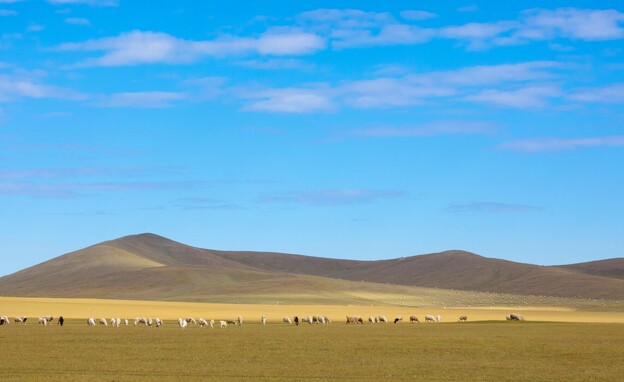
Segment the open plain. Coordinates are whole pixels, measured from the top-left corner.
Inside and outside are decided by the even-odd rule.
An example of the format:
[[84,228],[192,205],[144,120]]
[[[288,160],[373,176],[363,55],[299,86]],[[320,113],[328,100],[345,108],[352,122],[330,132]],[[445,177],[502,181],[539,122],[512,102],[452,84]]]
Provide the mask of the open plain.
[[[495,380],[499,381],[538,380],[622,380],[624,376],[624,312],[577,311],[572,308],[524,307],[520,310],[509,307],[477,308],[432,308],[325,305],[263,305],[67,299],[0,298],[0,314],[12,316],[64,315],[67,319],[63,328],[54,323],[45,327],[38,325],[33,317],[26,325],[14,324],[0,326],[0,341],[3,355],[0,359],[0,373],[4,380],[133,380],[235,379],[240,380],[331,380],[335,379],[394,380]],[[210,329],[192,325],[182,331],[174,320],[178,317],[192,316],[218,320],[235,318],[238,314],[244,317],[244,325]],[[397,314],[405,319],[397,324],[345,325],[345,314],[384,315],[391,321]],[[309,315],[325,314],[333,320],[331,325],[308,324],[290,325],[281,323],[282,316]],[[130,318],[130,326],[115,328],[102,326],[88,327],[85,317],[113,317]],[[136,315],[163,318],[166,323],[160,328],[131,325]],[[442,315],[442,323],[409,324],[409,315],[416,315],[424,322],[424,314]],[[503,317],[511,312],[523,313],[527,322],[507,322]],[[457,323],[459,314],[469,315],[468,323]],[[259,324],[263,314],[269,318],[266,326]]]

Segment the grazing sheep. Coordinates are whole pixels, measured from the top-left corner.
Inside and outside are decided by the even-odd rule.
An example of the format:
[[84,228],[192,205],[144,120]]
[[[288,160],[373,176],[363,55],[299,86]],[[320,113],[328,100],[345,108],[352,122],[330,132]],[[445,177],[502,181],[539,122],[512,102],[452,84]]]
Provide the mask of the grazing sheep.
[[511,320],[511,316],[510,315],[506,315],[506,320],[509,321]]
[[410,315],[410,323],[420,323],[420,322],[417,316],[412,315],[411,317]]
[[468,318],[466,315],[462,315],[460,316],[458,321],[461,322],[466,322]]
[[354,324],[363,324],[364,322],[361,316],[346,316],[347,318],[347,324],[353,323]]
[[161,327],[163,325],[163,321],[159,318],[158,317],[154,319],[154,323],[156,326],[157,327]]
[[428,322],[436,322],[436,318],[432,315],[428,314],[429,315],[425,315],[425,321]]
[[103,326],[108,326],[108,323],[106,319],[104,318],[100,318],[99,320],[100,324],[105,325]]
[[401,316],[396,316],[393,322],[394,322],[395,325],[398,322],[403,320],[403,317]]
[[92,327],[96,326],[96,320],[93,318],[89,318],[87,321],[88,326],[91,327]]
[[374,319],[374,323],[380,323],[379,317],[377,316],[375,316]]
[[112,327],[116,327],[117,322],[116,318],[112,318],[110,319],[111,325]]
[[318,319],[319,323],[324,324],[326,324],[326,320],[324,316],[318,316]]
[[117,318],[117,320],[116,327],[120,327],[122,320],[119,318]]
[[148,326],[151,327],[152,327],[154,322],[152,318],[148,318],[147,323]]
[[185,329],[188,325],[188,323],[185,319],[181,318],[179,318],[178,321],[179,326],[181,329]]
[[436,322],[441,322],[441,317],[442,316],[438,315],[436,317]]
[[187,323],[189,324],[194,323],[192,324],[197,324],[196,320],[192,317],[187,317],[189,318],[186,318]]
[[45,317],[41,317],[43,318],[48,322],[46,323],[50,323],[55,319],[51,316],[43,316]]
[[237,325],[237,320],[231,319],[230,320],[226,320],[225,319],[226,323],[230,324]]
[[8,317],[4,316],[1,316],[0,319],[0,325],[9,324],[9,322]]
[[387,324],[388,322],[388,321],[386,317],[381,315],[382,316],[378,316],[378,319],[380,323],[383,323]]
[[296,326],[300,325],[299,324],[299,320],[298,316],[294,316],[293,320]]
[[215,320],[211,319],[209,322],[209,325],[212,330],[214,328]]
[[375,318],[374,320],[373,316],[369,316],[368,320],[369,322],[374,324],[375,322]]
[[292,324],[292,320],[288,317],[285,317],[282,319],[284,323],[286,323],[290,325]]
[[220,328],[227,328],[228,324],[226,321],[221,320],[220,323]]
[[522,315],[514,313],[513,313],[509,315],[510,319],[510,320],[515,321],[524,321],[524,317]]
[[238,326],[242,326],[243,324],[243,318],[242,316],[238,316],[236,320],[236,325]]
[[46,326],[47,324],[47,319],[45,318],[39,318],[38,321],[39,325]]
[[14,320],[15,323],[27,324],[26,323],[28,319],[27,317],[15,317]]
[[208,325],[208,323],[204,318],[200,318],[198,321],[199,326],[202,328],[203,328]]
[[331,319],[330,321],[329,317],[325,316],[323,316],[323,320],[324,319],[326,324],[331,324]]
[[129,323],[128,319],[124,319],[125,326],[128,326],[129,324]]
[[63,316],[59,316],[57,323],[57,325],[63,326],[64,324],[64,318]]
[[261,321],[262,325],[266,325],[267,317],[263,315],[261,317]]

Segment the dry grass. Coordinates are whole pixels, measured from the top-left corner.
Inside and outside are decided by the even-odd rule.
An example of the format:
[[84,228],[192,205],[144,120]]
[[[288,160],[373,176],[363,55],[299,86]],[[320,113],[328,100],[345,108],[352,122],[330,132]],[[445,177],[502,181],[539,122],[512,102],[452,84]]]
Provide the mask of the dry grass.
[[[278,324],[263,326],[256,324],[210,330],[193,326],[181,331],[170,321],[162,328],[128,327],[117,328],[103,327],[88,328],[83,320],[72,320],[65,326],[12,325],[0,327],[0,341],[3,355],[0,359],[0,374],[4,380],[197,380],[298,380],[309,379],[332,380],[389,380],[538,381],[566,380],[572,381],[605,380],[624,380],[624,324],[604,324],[511,322],[374,325],[305,325],[297,327]],[[231,314],[228,309],[219,314]]]
[[389,319],[401,314],[406,319],[414,313],[422,319],[425,314],[441,315],[444,322],[454,322],[460,315],[467,314],[470,321],[504,320],[504,316],[512,312],[523,314],[528,321],[584,322],[624,323],[624,311],[596,311],[574,310],[569,307],[520,306],[466,307],[417,307],[354,305],[301,305],[223,304],[176,302],[115,300],[83,299],[23,298],[0,297],[0,315],[37,317],[47,315],[57,316],[62,315],[67,318],[108,317],[134,318],[138,316],[157,317],[164,319],[175,319],[188,316],[211,318],[231,318],[242,315],[249,320],[258,321],[261,315],[266,315],[270,322],[280,322],[282,317],[289,316],[326,315],[336,321],[342,321],[346,315],[357,314],[366,317],[373,315],[385,315]]

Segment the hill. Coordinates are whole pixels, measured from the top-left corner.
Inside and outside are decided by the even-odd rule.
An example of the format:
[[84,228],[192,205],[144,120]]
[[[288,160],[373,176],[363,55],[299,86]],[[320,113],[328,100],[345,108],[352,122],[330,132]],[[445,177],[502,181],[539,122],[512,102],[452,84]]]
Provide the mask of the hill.
[[581,263],[557,266],[560,268],[573,271],[584,274],[606,277],[620,279],[624,279],[624,258],[612,258],[614,259],[601,260]]
[[[105,242],[61,256],[10,275],[0,278],[0,294],[7,296],[52,297],[81,297],[189,301],[233,302],[270,302],[279,301],[317,303],[398,303],[407,299],[424,302],[419,296],[432,295],[430,288],[526,295],[619,299],[624,295],[624,280],[591,273],[594,268],[585,266],[569,269],[574,265],[559,267],[545,267],[487,258],[463,251],[452,251],[380,261],[355,261],[266,252],[222,251],[195,248],[152,234],[139,234]],[[468,296],[454,291],[447,300],[465,303]]]

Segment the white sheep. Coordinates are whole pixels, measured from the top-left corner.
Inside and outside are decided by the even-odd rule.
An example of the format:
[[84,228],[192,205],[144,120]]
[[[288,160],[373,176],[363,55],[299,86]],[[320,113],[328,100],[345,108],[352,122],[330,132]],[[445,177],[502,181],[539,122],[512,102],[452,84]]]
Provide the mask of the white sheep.
[[192,317],[187,317],[186,320],[188,324],[194,323],[192,324],[197,324],[196,320]]
[[375,322],[376,324],[375,320],[373,316],[369,316],[368,320],[369,322],[374,324]]
[[283,323],[286,323],[290,325],[292,324],[292,320],[288,317],[284,317],[283,319]]
[[128,319],[124,319],[125,326],[128,326],[129,324],[129,323]]
[[10,322],[7,316],[1,316],[0,319],[0,325],[2,325],[7,324],[7,326]]
[[324,316],[320,315],[322,316],[318,316],[318,321],[322,324],[326,324],[326,320]]
[[429,315],[425,315],[425,321],[428,322],[436,322],[436,318],[432,315],[428,314]]
[[88,318],[87,322],[89,327],[93,327],[96,326],[96,320],[93,318]]
[[236,325],[241,326],[243,325],[243,318],[242,316],[238,316],[236,321]]
[[267,319],[268,318],[264,315],[261,316],[261,321],[262,325],[266,325]]
[[188,326],[188,322],[184,319],[183,318],[179,318],[178,321],[179,327],[183,329],[187,327]]
[[15,323],[27,324],[26,323],[28,319],[27,317],[15,317],[14,320]]
[[214,327],[215,321],[216,320],[212,319],[209,321],[209,325],[212,330]]
[[46,326],[47,324],[47,319],[45,318],[39,318],[38,321],[39,325]]
[[110,319],[111,325],[112,327],[116,327],[117,323],[117,319],[116,318],[112,318]]
[[150,327],[154,326],[153,325],[153,320],[152,318],[148,318],[147,321],[147,325]]
[[223,330],[223,328],[227,328],[228,324],[226,321],[221,320],[220,322],[220,326]]
[[106,319],[104,318],[100,318],[99,320],[100,324],[105,325],[103,326],[108,326],[108,323]]
[[438,315],[436,317],[436,322],[441,322],[441,317],[442,316]]
[[163,325],[163,321],[159,318],[158,317],[154,319],[154,324],[155,322],[156,327],[161,327]]
[[379,318],[378,319],[380,323],[382,323],[387,324],[388,322],[387,318],[385,316],[381,315],[377,317]]
[[420,322],[417,316],[413,315],[411,316],[410,317],[410,323],[420,323]]
[[201,328],[207,327],[208,323],[204,318],[199,318],[198,323]]

